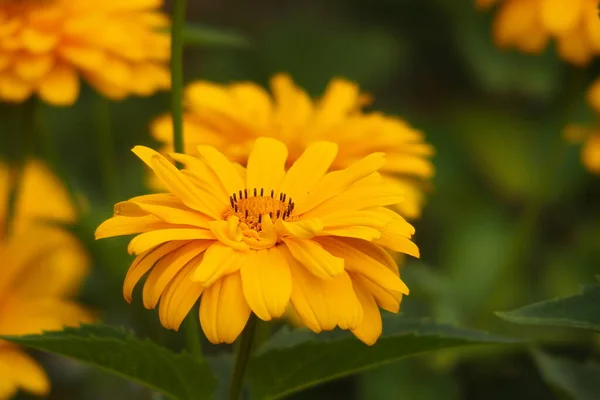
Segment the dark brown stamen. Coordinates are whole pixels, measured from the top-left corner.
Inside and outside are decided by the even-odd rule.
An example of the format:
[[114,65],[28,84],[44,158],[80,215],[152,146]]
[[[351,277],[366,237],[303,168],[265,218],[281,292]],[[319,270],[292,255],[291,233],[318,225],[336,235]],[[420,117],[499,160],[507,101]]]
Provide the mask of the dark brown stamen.
[[234,201],[232,197],[230,197],[229,200],[230,200],[230,204],[233,209],[234,206]]
[[258,223],[261,223],[262,221],[262,214],[259,214],[258,219]]
[[280,210],[277,210],[276,214],[276,218],[279,218],[280,216]]
[[236,194],[236,193],[233,193],[232,197],[235,203],[236,201],[237,203]]
[[285,202],[286,198],[286,194],[284,193],[282,196],[282,202]]
[[273,198],[274,196],[274,190],[271,190],[271,196],[269,197]]
[[245,200],[246,199],[248,198],[248,194],[247,189],[244,189]]
[[239,190],[239,196],[240,200],[243,199],[243,195],[242,190]]
[[261,188],[260,192],[260,196],[263,197],[264,193],[264,188]]
[[258,189],[254,188],[253,193],[254,197],[257,197],[257,190]]
[[248,218],[249,212],[246,208],[245,213],[245,218]]

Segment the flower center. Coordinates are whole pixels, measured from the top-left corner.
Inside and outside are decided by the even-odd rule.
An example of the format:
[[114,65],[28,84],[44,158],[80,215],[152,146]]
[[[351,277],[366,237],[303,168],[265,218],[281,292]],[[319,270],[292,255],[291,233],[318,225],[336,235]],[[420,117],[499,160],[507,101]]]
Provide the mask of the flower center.
[[287,197],[286,193],[280,193],[276,196],[274,190],[266,194],[263,188],[258,189],[254,187],[249,194],[248,189],[241,190],[229,197],[230,207],[224,212],[224,220],[233,215],[238,217],[241,223],[245,224],[250,228],[256,231],[260,231],[263,216],[268,215],[274,223],[278,218],[287,221],[294,217],[290,215],[292,214],[295,204],[292,199]]

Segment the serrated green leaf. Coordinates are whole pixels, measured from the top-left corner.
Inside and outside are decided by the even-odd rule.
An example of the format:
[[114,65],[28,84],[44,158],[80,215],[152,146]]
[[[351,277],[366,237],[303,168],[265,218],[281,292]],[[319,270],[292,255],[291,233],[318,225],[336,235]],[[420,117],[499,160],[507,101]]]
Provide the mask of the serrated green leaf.
[[577,328],[600,331],[600,285],[591,285],[584,288],[581,294],[569,297],[555,299],[532,304],[512,311],[496,313],[497,315],[504,319],[514,323],[533,325],[542,325]]
[[34,335],[1,337],[2,339],[39,350],[71,358],[132,380],[163,393],[172,399],[191,400],[209,398],[216,387],[216,381],[208,365],[204,362],[195,359],[187,353],[178,354],[159,346],[148,339],[142,340],[125,330],[104,325],[84,325],[78,328],[67,328],[62,331]]
[[265,399],[279,398],[318,384],[382,365],[410,356],[442,349],[467,345],[509,343],[515,343],[514,339],[489,335],[487,333],[434,323],[430,321],[395,317],[384,319],[384,333],[375,346],[366,346],[347,332],[333,331],[317,335],[305,330],[295,330],[283,329],[267,342],[250,361],[249,372],[252,390],[256,398]]
[[203,25],[193,24],[188,24],[185,25],[183,33],[184,40],[184,44],[187,45],[202,47],[223,47],[246,48],[250,46],[250,43],[248,39],[242,35],[236,32],[220,28],[216,28]]
[[596,363],[589,363],[583,364],[567,359],[550,355],[542,352],[534,352],[533,357],[544,380],[550,385],[562,391],[575,400],[595,400],[600,398],[600,365]]

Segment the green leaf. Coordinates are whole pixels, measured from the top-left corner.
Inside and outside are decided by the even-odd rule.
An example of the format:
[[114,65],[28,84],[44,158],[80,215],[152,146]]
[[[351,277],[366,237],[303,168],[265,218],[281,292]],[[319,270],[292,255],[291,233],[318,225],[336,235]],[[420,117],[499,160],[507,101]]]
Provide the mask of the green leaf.
[[132,380],[163,393],[172,399],[187,400],[209,398],[216,387],[216,381],[208,365],[185,353],[177,354],[148,340],[141,340],[125,330],[104,325],[84,325],[78,328],[67,328],[63,331],[49,332],[39,335],[13,336],[2,337],[2,339],[39,350],[71,358]]
[[514,323],[533,325],[542,325],[562,327],[580,328],[589,330],[600,331],[600,285],[591,285],[584,288],[582,293],[574,296],[545,301],[529,305],[513,311],[496,313],[499,317]]
[[249,374],[252,390],[256,398],[265,399],[279,398],[309,387],[328,381],[382,365],[410,356],[432,351],[459,346],[485,344],[514,343],[515,339],[493,336],[483,332],[436,324],[430,321],[393,317],[384,319],[384,333],[375,346],[367,346],[347,332],[336,331],[317,334],[304,330],[289,331],[286,327],[280,331],[265,344],[251,360],[249,366]]
[[554,356],[541,352],[534,352],[533,357],[544,380],[550,385],[564,392],[574,399],[579,400],[595,400],[600,398],[600,365],[596,363],[589,363],[583,364],[567,359]]
[[250,43],[248,39],[242,35],[236,32],[202,25],[188,23],[184,28],[184,44],[187,45],[202,47],[223,47],[246,48],[250,47]]

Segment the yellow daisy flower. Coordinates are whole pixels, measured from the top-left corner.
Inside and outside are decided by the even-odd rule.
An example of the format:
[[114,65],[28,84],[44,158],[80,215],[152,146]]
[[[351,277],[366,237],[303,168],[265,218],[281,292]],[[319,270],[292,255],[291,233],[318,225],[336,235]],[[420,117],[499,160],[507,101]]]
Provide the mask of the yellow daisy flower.
[[[313,102],[303,90],[296,86],[287,75],[279,74],[271,80],[272,97],[262,88],[250,82],[237,83],[224,86],[202,81],[189,84],[185,92],[184,136],[186,153],[194,155],[199,144],[208,144],[220,149],[232,160],[245,165],[255,139],[262,136],[272,137],[284,142],[289,150],[288,167],[299,158],[303,151],[313,142],[323,140],[337,143],[339,147],[338,155],[331,165],[335,169],[345,168],[370,153],[380,151],[387,154],[387,162],[380,170],[387,180],[393,181],[405,191],[405,201],[398,206],[402,215],[409,218],[415,218],[419,216],[428,179],[433,176],[433,167],[429,159],[434,149],[424,142],[423,134],[412,128],[403,120],[376,112],[367,113],[361,110],[370,100],[354,83],[341,79],[332,80],[321,99]],[[153,136],[170,148],[172,141],[172,125],[170,115],[165,115],[154,121],[152,127]]]
[[316,142],[308,146],[286,172],[288,150],[282,142],[271,138],[258,138],[250,154],[246,169],[232,162],[212,146],[197,146],[197,157],[183,154],[171,154],[172,159],[186,166],[181,171],[162,155],[148,148],[137,146],[133,150],[155,173],[169,192],[136,197],[115,206],[115,215],[97,228],[96,238],[136,234],[129,244],[128,252],[137,255],[126,276],[123,289],[125,299],[131,302],[134,286],[151,269],[143,288],[143,303],[148,310],[159,306],[160,321],[166,328],[177,329],[196,301],[201,298],[199,318],[206,337],[213,343],[232,343],[242,331],[251,313],[266,321],[282,316],[290,303],[305,326],[316,332],[339,328],[351,330],[364,343],[373,344],[381,334],[381,318],[378,307],[397,313],[403,296],[408,291],[391,256],[384,249],[418,256],[418,248],[410,239],[415,229],[400,216],[385,207],[403,201],[403,189],[388,182],[377,172],[386,163],[383,153],[370,154],[344,169],[327,173],[337,156],[339,146],[330,142]]
[[548,40],[553,37],[556,41],[558,53],[564,59],[574,64],[583,65],[589,62],[593,56],[600,53],[600,22],[598,16],[598,2],[593,0],[476,0],[478,6],[485,8],[498,3],[498,13],[495,19],[493,30],[494,39],[499,47],[513,47],[525,52],[539,53],[546,47]]
[[[32,161],[26,166],[17,202],[15,219],[11,225],[11,235],[6,238],[3,218],[6,210],[0,210],[0,259],[2,263],[0,270],[0,335],[15,335],[39,333],[45,330],[55,330],[67,325],[75,325],[81,322],[92,322],[91,314],[71,299],[77,293],[88,268],[87,254],[74,236],[56,226],[36,223],[37,219],[54,219],[67,222],[74,218],[73,209],[64,190],[59,183],[39,161]],[[46,395],[49,389],[49,381],[42,368],[20,347],[0,340],[0,399],[10,398],[20,389],[40,395]],[[8,167],[0,165],[0,204],[3,208],[7,197]],[[41,197],[46,201],[40,202]]]
[[45,101],[54,105],[69,105],[74,103],[79,95],[79,75],[101,93],[112,99],[120,99],[132,94],[146,96],[171,85],[167,64],[170,54],[170,41],[168,35],[161,31],[168,26],[168,18],[158,9],[162,6],[163,0],[116,0],[94,1],[50,0],[13,0],[0,2],[0,100],[20,103],[36,93]]

